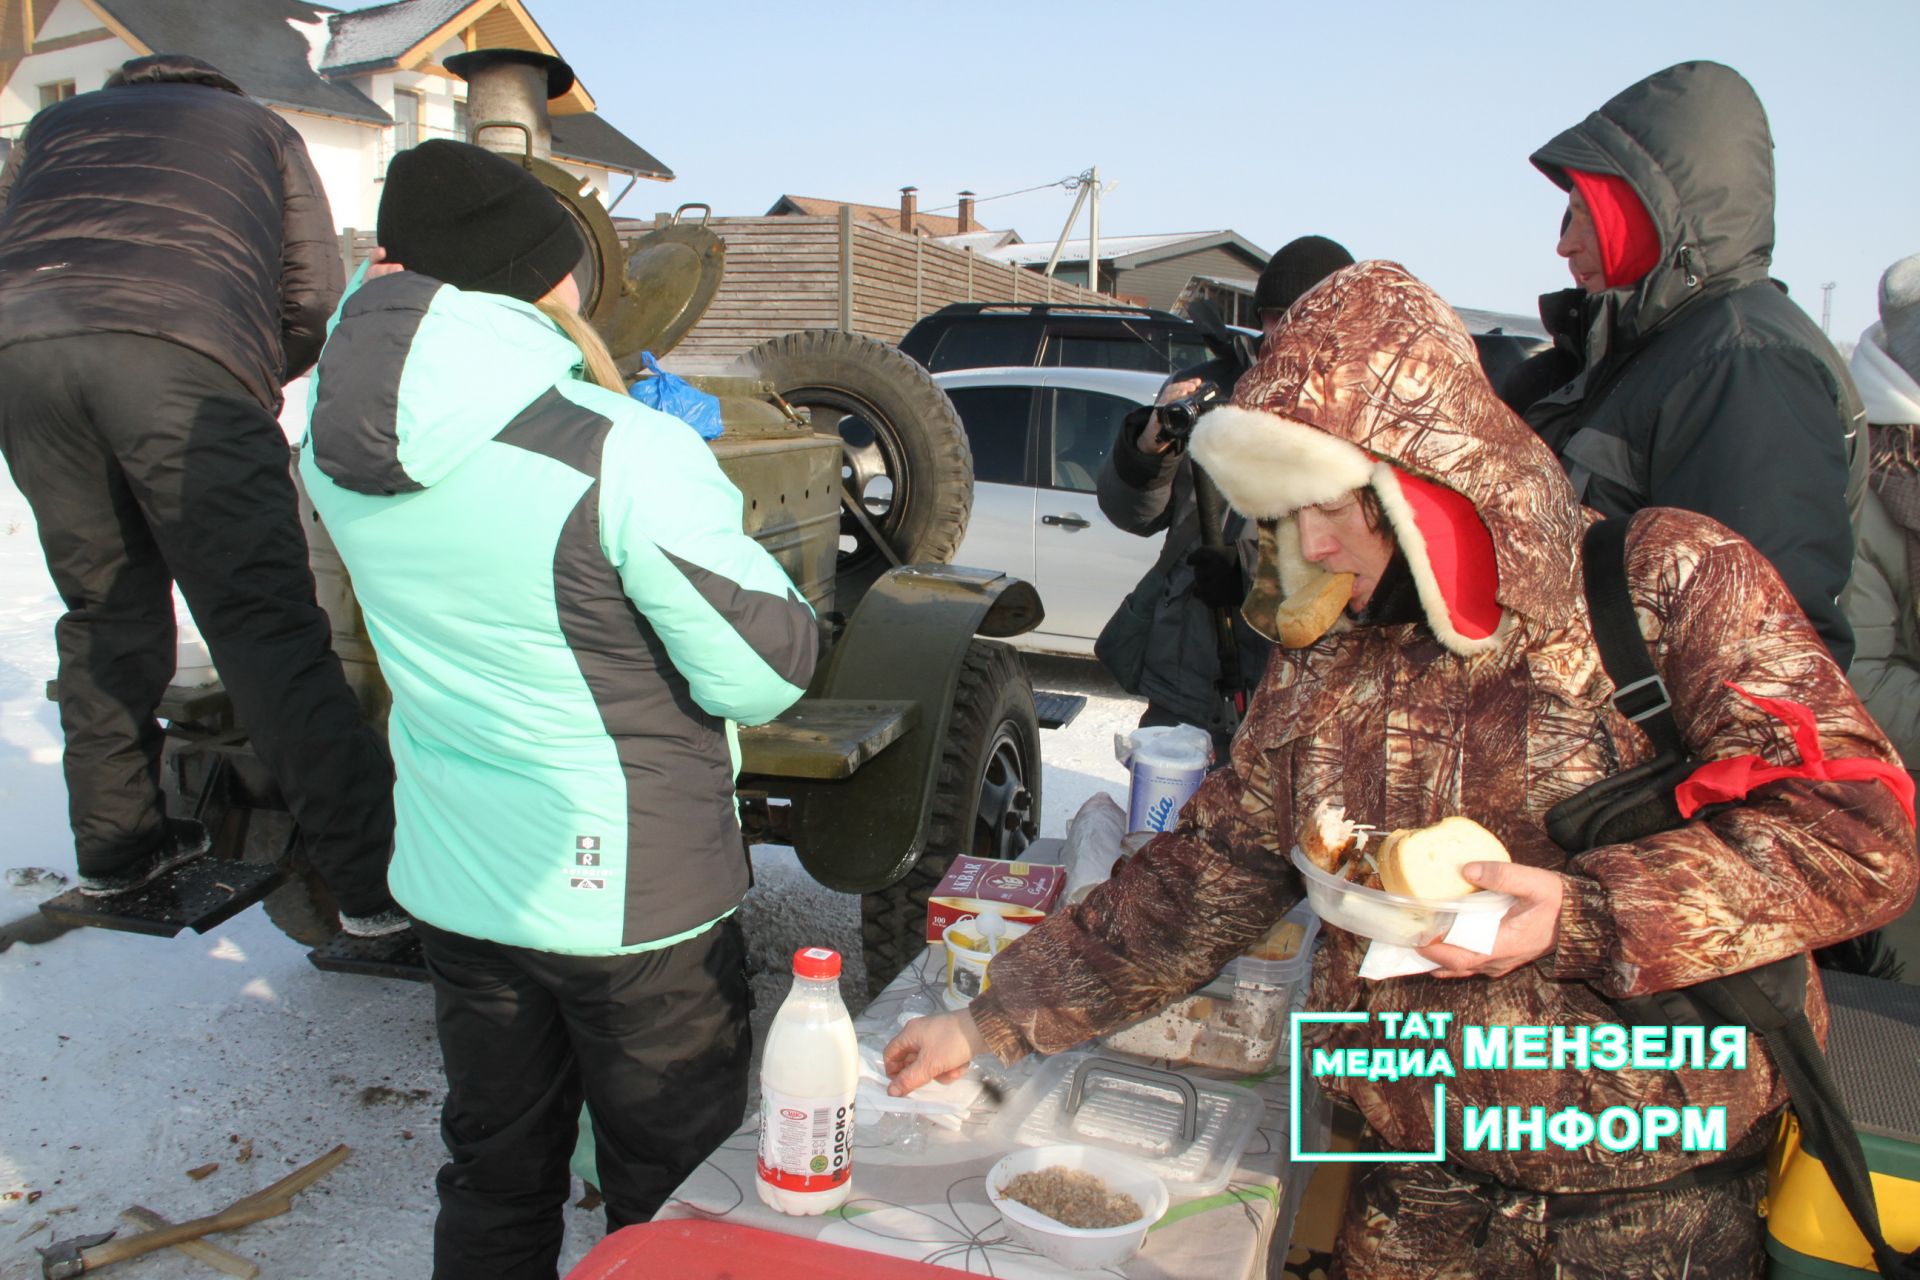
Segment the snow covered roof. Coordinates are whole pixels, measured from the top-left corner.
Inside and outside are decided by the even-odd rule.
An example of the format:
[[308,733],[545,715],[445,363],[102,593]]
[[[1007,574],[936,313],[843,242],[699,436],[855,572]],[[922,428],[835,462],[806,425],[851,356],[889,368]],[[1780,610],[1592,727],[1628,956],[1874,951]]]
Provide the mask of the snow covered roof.
[[[1269,255],[1231,230],[1215,230],[1149,235],[1100,237],[1100,260],[1122,267],[1138,266],[1162,258],[1222,245],[1233,246],[1263,266]],[[1045,263],[1053,252],[1052,242],[1015,245],[987,252],[985,256],[1004,262],[1022,265]],[[1090,242],[1083,238],[1066,241],[1060,261],[1086,261]]]
[[333,34],[322,69],[330,73],[349,72],[356,69],[396,62],[429,36],[471,6],[474,0],[396,0],[392,3],[355,11],[333,13],[328,20]]
[[288,0],[273,5],[210,0],[94,0],[97,5],[147,50],[187,53],[211,63],[257,100],[328,115],[383,124],[392,123],[389,114],[351,84],[331,82],[310,64],[311,42],[297,28],[328,22],[332,9]]
[[935,237],[937,242],[958,250],[970,250],[984,254],[989,251],[1021,243],[1018,234],[1011,230],[988,230]]

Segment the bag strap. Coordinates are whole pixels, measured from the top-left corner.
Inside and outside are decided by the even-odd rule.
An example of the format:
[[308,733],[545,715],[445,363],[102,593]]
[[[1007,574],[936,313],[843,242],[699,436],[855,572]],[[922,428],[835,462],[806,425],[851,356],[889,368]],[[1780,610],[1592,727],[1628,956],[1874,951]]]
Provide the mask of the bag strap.
[[[1820,1161],[1854,1223],[1870,1247],[1879,1273],[1890,1280],[1920,1278],[1920,1246],[1902,1256],[1885,1238],[1867,1163],[1856,1128],[1803,1010],[1783,1011],[1749,972],[1726,976],[1692,989],[1715,1013],[1751,1027],[1762,1038],[1786,1087],[1802,1131],[1804,1149]],[[1795,958],[1804,966],[1808,958],[1803,954]]]
[[[1857,1228],[1870,1246],[1880,1274],[1890,1279],[1920,1280],[1920,1247],[1902,1257],[1884,1238],[1867,1164],[1856,1129],[1802,1008],[1783,1008],[1749,972],[1742,972],[1687,988],[1689,995],[1731,1022],[1749,1027],[1762,1038],[1785,1085],[1802,1128],[1805,1148],[1821,1161]],[[1643,730],[1661,754],[1684,760],[1686,753],[1665,685],[1655,669],[1629,594],[1625,569],[1626,518],[1610,518],[1591,525],[1583,540],[1583,574],[1594,636],[1605,669],[1617,688],[1611,700],[1619,711]],[[1804,953],[1794,958],[1803,968],[1809,961]],[[1808,975],[1803,974],[1796,986],[1803,993]]]
[[1624,558],[1629,518],[1609,518],[1592,524],[1583,538],[1583,576],[1593,634],[1604,667],[1615,686],[1612,704],[1647,735],[1660,755],[1685,760],[1687,752],[1673,712],[1667,687],[1655,668],[1629,592]]

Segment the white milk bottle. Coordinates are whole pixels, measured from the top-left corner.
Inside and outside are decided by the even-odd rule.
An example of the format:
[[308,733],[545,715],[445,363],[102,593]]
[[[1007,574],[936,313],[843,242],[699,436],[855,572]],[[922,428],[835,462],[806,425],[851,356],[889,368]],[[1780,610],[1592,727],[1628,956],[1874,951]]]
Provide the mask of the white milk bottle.
[[840,1207],[850,1195],[855,1100],[859,1066],[855,1031],[838,989],[842,957],[830,948],[806,947],[794,953],[792,989],[771,1023],[762,1062],[760,1128],[756,1179],[760,1200],[783,1214],[818,1215]]

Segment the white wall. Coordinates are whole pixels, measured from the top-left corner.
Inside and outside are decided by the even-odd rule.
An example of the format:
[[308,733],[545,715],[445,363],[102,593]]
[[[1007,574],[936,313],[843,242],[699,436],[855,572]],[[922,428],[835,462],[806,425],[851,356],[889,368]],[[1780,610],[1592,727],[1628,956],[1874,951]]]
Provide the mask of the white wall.
[[[79,93],[101,88],[107,76],[135,54],[127,44],[117,37],[48,53],[36,53],[24,58],[0,94],[0,137],[17,138],[39,106],[38,86],[72,79]],[[47,17],[39,37],[48,40],[101,26],[99,20],[78,0],[62,0]]]
[[328,196],[336,228],[373,228],[379,199],[374,162],[389,131],[371,125],[283,110],[280,114],[299,131]]

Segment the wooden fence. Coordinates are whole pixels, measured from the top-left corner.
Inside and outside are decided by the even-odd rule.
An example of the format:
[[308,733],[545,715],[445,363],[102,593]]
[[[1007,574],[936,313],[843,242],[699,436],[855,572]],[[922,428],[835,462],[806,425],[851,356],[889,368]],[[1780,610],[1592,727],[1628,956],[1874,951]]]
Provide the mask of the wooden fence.
[[800,329],[831,327],[895,344],[918,319],[950,303],[971,301],[1112,303],[1115,299],[929,239],[854,220],[844,208],[838,217],[789,216],[717,218],[708,223],[725,242],[727,264],[723,281],[706,315],[664,362],[689,374],[718,372],[758,343]]
[[[803,329],[840,329],[896,344],[921,317],[953,302],[1038,302],[1112,304],[1117,299],[929,239],[853,219],[848,209],[833,217],[770,216],[715,218],[707,224],[726,242],[724,279],[703,319],[662,362],[682,373],[714,373],[725,369],[738,356],[767,339]],[[349,275],[373,249],[373,232],[349,228],[341,233],[341,253]],[[642,233],[623,229],[629,242]]]

